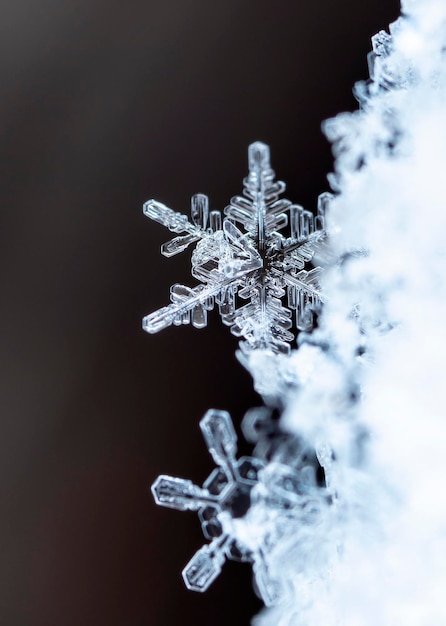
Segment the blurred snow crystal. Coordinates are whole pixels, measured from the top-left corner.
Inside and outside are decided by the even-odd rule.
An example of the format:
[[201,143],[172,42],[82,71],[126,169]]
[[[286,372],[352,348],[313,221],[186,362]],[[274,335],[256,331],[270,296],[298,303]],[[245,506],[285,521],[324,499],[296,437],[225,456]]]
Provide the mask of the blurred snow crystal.
[[[284,185],[274,181],[266,145],[252,144],[244,195],[231,200],[224,223],[215,211],[207,227],[207,198],[197,195],[192,202],[192,221],[151,200],[145,207],[146,214],[181,235],[162,248],[167,256],[197,242],[192,258],[192,274],[202,283],[195,288],[172,287],[172,304],[144,319],[148,332],[191,320],[196,327],[205,326],[206,312],[218,303],[223,321],[242,339],[239,356],[250,371],[266,405],[249,411],[241,424],[246,439],[254,445],[252,456],[236,460],[235,435],[228,413],[213,410],[200,422],[208,447],[218,467],[200,488],[189,481],[162,476],[152,486],[158,503],[175,508],[198,510],[207,543],[184,569],[187,586],[202,591],[216,578],[226,557],[251,561],[255,587],[267,606],[254,620],[255,626],[434,626],[446,624],[444,592],[446,581],[446,505],[442,496],[446,464],[446,431],[444,406],[446,290],[446,211],[443,183],[446,160],[446,3],[442,0],[404,0],[402,16],[388,30],[374,35],[369,59],[370,79],[354,86],[361,109],[327,120],[322,127],[333,145],[336,166],[329,179],[336,196],[322,195],[317,218],[279,197]],[[289,353],[292,309],[296,309],[297,348]],[[306,265],[311,261],[321,264],[313,269]],[[241,307],[238,298],[250,301]]]

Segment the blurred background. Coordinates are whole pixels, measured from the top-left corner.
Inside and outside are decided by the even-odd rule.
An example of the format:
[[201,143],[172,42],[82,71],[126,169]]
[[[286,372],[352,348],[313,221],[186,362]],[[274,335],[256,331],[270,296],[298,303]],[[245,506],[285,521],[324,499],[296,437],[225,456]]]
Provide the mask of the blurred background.
[[251,589],[251,567],[229,562],[206,595],[186,592],[179,572],[203,541],[197,515],[156,508],[148,490],[159,472],[185,477],[201,483],[213,467],[197,424],[210,406],[229,410],[238,426],[245,410],[259,403],[248,375],[233,357],[237,342],[213,313],[206,331],[182,326],[150,337],[141,330],[141,317],[168,302],[169,286],[177,281],[193,286],[188,253],[168,260],[159,254],[160,244],[172,235],[142,215],[141,204],[151,196],[184,213],[193,192],[209,194],[212,208],[223,208],[231,196],[241,191],[248,143],[259,139],[271,145],[273,168],[288,185],[287,198],[314,210],[318,193],[327,190],[326,174],[332,169],[331,150],[320,130],[321,120],[357,106],[350,91],[355,80],[367,77],[366,57],[372,35],[398,16],[398,0],[377,0],[369,4],[355,0],[180,0],[119,2],[115,0],[3,0],[0,24],[0,127],[1,132],[0,275],[1,295],[0,424],[0,624],[7,626],[152,626],[247,624],[261,606]]

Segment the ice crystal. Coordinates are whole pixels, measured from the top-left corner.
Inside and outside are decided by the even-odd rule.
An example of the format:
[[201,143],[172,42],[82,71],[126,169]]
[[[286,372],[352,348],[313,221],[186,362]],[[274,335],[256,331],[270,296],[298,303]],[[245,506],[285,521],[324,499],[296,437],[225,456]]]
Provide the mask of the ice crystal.
[[[245,354],[257,349],[269,350],[275,353],[288,353],[294,336],[290,330],[292,326],[292,310],[296,310],[296,327],[301,330],[311,328],[314,310],[321,304],[322,296],[319,284],[320,267],[305,269],[324,240],[324,213],[331,196],[327,194],[320,195],[317,216],[279,196],[286,190],[283,181],[275,181],[275,175],[270,165],[269,147],[259,141],[250,145],[248,153],[249,172],[244,181],[243,196],[234,196],[224,211],[224,219],[219,211],[209,211],[208,197],[201,194],[193,196],[191,202],[191,222],[187,217],[154,200],[144,203],[144,214],[176,233],[183,233],[162,246],[161,253],[168,257],[184,251],[190,244],[196,244],[192,257],[192,275],[201,283],[193,288],[177,284],[171,287],[171,304],[145,317],[142,326],[150,334],[172,325],[191,323],[198,329],[207,325],[207,313],[217,304],[223,323],[230,327],[232,333],[244,340],[241,345]],[[282,301],[286,295],[286,307]]]
[[295,535],[295,525],[304,527],[313,522],[319,508],[327,503],[326,496],[321,497],[321,486],[325,485],[317,473],[320,468],[315,455],[308,455],[303,445],[299,454],[294,455],[299,446],[293,446],[293,467],[272,460],[268,444],[260,447],[260,440],[265,442],[273,423],[270,413],[261,408],[252,410],[245,418],[245,426],[252,440],[256,439],[258,457],[243,457],[236,459],[237,439],[229,413],[214,409],[208,411],[199,424],[208,448],[217,466],[200,488],[188,480],[162,475],[153,484],[152,491],[157,504],[180,510],[197,510],[205,537],[211,541],[196,552],[183,571],[183,578],[187,587],[195,591],[204,592],[219,574],[226,558],[252,563],[256,588],[267,606],[275,603],[280,598],[282,582],[278,572],[274,573],[270,566],[272,550],[276,550],[279,539],[284,537],[292,527]]
[[378,94],[408,88],[415,83],[417,79],[416,70],[407,57],[399,50],[395,49],[395,36],[404,25],[404,20],[400,19],[389,25],[389,33],[383,30],[380,31],[371,38],[372,48],[368,55],[369,80],[358,82],[354,88],[354,93],[363,108],[367,107]]

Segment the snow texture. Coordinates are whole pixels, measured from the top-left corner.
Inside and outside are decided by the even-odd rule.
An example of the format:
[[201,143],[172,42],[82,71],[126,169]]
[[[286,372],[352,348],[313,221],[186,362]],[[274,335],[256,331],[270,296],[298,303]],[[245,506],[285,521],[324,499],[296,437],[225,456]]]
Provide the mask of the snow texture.
[[369,58],[371,79],[354,87],[361,109],[326,121],[323,128],[333,145],[336,162],[330,181],[337,194],[329,209],[326,225],[331,250],[340,262],[328,270],[321,281],[326,299],[315,333],[302,338],[293,359],[298,384],[282,418],[282,426],[313,445],[325,470],[328,489],[334,496],[333,505],[326,509],[326,522],[314,527],[308,543],[306,572],[291,558],[288,562],[289,595],[276,608],[267,610],[255,619],[256,626],[377,626],[430,626],[446,623],[444,592],[446,580],[446,506],[441,494],[446,468],[446,431],[444,401],[444,361],[446,300],[445,205],[443,183],[446,155],[446,5],[443,0],[414,0],[404,2],[401,19],[372,38],[373,50]]

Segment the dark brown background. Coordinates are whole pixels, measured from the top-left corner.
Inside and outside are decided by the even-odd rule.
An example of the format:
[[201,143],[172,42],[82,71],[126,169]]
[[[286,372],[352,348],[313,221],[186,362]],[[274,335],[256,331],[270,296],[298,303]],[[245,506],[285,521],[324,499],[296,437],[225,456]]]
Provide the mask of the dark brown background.
[[170,234],[141,215],[141,202],[153,196],[184,213],[193,192],[209,193],[213,208],[222,208],[232,194],[240,192],[248,143],[259,138],[271,145],[274,168],[288,184],[288,197],[313,209],[318,193],[327,189],[325,176],[331,167],[330,149],[320,131],[320,121],[342,110],[357,108],[350,91],[354,81],[367,76],[366,59],[370,36],[397,16],[397,0],[278,0],[181,0],[118,2],[114,0],[3,0],[0,24],[0,117],[2,164],[0,231],[0,390],[1,421],[0,624],[7,626],[151,626],[246,624],[260,605],[251,591],[249,567],[230,563],[205,596],[185,591],[179,571],[203,541],[196,515],[155,508],[147,489],[160,471],[203,481],[212,466],[199,433],[198,420],[209,406],[230,409],[237,424],[246,409],[257,402],[249,377],[233,358],[236,342],[213,314],[208,330],[170,329],[154,337],[144,334],[139,325],[143,315],[168,302],[168,287],[175,282],[190,283],[188,254],[167,261],[159,255],[159,246]]

